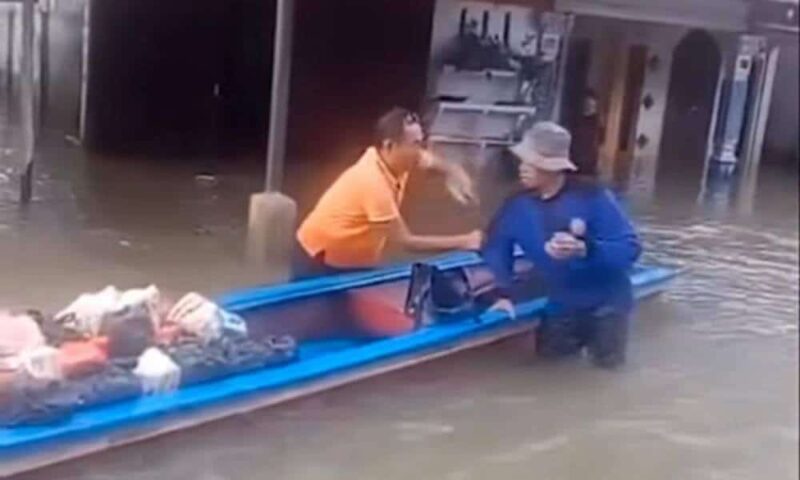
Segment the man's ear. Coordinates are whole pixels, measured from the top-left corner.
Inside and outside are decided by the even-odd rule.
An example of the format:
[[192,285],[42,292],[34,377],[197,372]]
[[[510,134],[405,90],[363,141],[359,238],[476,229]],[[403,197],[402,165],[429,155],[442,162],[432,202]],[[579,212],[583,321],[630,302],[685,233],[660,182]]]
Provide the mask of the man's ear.
[[382,149],[386,151],[391,151],[395,143],[388,139],[385,139],[381,144]]

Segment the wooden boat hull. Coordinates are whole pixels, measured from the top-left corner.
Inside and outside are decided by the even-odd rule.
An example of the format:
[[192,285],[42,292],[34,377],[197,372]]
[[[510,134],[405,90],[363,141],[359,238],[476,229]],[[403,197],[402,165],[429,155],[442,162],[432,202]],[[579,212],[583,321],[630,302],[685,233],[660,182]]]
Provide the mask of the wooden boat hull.
[[[0,476],[11,475],[235,415],[266,407],[490,343],[534,329],[547,299],[540,297],[518,303],[518,319],[511,319],[501,312],[487,312],[479,320],[437,325],[394,338],[374,339],[306,336],[314,326],[296,315],[323,295],[332,297],[356,289],[370,288],[396,300],[402,297],[410,270],[407,265],[365,274],[356,274],[231,293],[218,300],[226,308],[250,317],[269,310],[269,318],[259,318],[258,322],[276,325],[291,324],[290,333],[299,334],[300,342],[299,360],[289,364],[260,370],[182,389],[170,395],[143,397],[77,413],[68,421],[51,426],[0,429]],[[641,298],[660,292],[676,274],[674,270],[657,267],[639,267],[631,276],[636,297]],[[434,262],[443,267],[469,266],[481,268],[478,256],[459,254],[438,259]],[[337,311],[321,302],[307,317],[319,318],[316,313],[336,316]]]

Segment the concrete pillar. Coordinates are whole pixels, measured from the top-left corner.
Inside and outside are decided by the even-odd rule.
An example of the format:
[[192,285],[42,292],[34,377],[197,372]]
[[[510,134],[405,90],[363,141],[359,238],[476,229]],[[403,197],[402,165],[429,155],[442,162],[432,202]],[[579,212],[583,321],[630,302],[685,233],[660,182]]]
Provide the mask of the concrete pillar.
[[250,200],[248,234],[246,251],[249,262],[255,267],[270,267],[278,271],[287,271],[290,261],[296,223],[297,210],[296,203],[289,197],[280,193],[285,157],[286,133],[290,88],[290,80],[293,24],[294,20],[294,0],[278,0],[275,30],[272,90],[265,186],[265,192],[253,195]]
[[83,21],[81,35],[81,64],[80,87],[79,112],[78,123],[78,138],[81,143],[86,143],[86,122],[88,99],[88,89],[90,69],[89,61],[90,49],[91,19],[91,10],[92,0],[85,0],[83,7]]
[[25,205],[31,201],[33,193],[33,158],[35,150],[35,101],[34,52],[35,0],[24,0],[22,15],[22,51],[20,96],[21,100],[21,122],[23,142],[23,171],[21,176],[20,197],[20,202]]
[[768,118],[771,105],[772,94],[780,52],[780,46],[772,46],[769,50],[758,54],[758,69],[754,86],[754,96],[750,111],[748,124],[745,130],[745,136],[742,150],[742,154],[749,168],[756,168],[760,163]]
[[291,198],[278,192],[262,192],[251,196],[249,208],[247,254],[248,260],[253,267],[271,267],[282,273],[287,270],[290,262],[296,225],[297,209],[296,204]]
[[281,187],[285,157],[286,135],[290,89],[292,44],[295,0],[278,0],[275,29],[270,118],[266,172],[265,191],[279,191]]
[[756,36],[744,35],[739,39],[739,46],[733,66],[728,90],[723,101],[724,107],[722,116],[719,120],[721,127],[716,143],[712,160],[728,166],[727,170],[733,170],[738,161],[737,152],[739,145],[742,140],[744,123],[747,112],[748,89],[750,84],[754,58],[764,47],[765,38]]
[[7,16],[7,32],[6,60],[6,68],[5,66],[7,95],[6,97],[9,103],[9,111],[12,95],[14,72],[15,41],[16,11],[13,9],[9,9]]
[[710,162],[703,180],[700,198],[701,203],[713,210],[722,212],[726,211],[737,193],[738,181],[732,173],[732,164],[720,162]]
[[38,90],[38,104],[36,112],[36,124],[37,132],[41,131],[46,120],[45,116],[48,110],[49,98],[48,91],[50,83],[50,46],[51,42],[50,35],[50,11],[52,7],[52,1],[39,2],[40,35],[38,48],[39,50],[39,62],[40,68]]
[[558,62],[555,71],[555,79],[552,89],[551,98],[553,99],[550,103],[552,104],[550,114],[551,120],[563,124],[564,120],[562,117],[562,106],[565,77],[570,38],[574,27],[574,16],[570,14],[564,14],[561,29],[555,33],[560,34],[560,52],[558,56]]

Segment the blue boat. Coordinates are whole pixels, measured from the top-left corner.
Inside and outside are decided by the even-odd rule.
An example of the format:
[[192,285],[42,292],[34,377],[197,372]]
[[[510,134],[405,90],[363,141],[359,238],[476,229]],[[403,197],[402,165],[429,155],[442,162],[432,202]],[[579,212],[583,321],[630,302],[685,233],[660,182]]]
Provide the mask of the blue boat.
[[[402,308],[411,270],[410,265],[401,265],[372,272],[351,274],[233,292],[216,299],[224,308],[247,318],[249,327],[273,333],[290,333],[298,339],[299,353],[296,361],[181,389],[169,395],[147,396],[77,412],[68,420],[54,425],[0,429],[0,477],[11,475],[258,409],[413,365],[533,330],[547,300],[539,294],[517,304],[517,317],[513,319],[500,312],[485,312],[479,320],[442,323],[424,327],[405,335],[384,339],[345,338],[320,334],[319,326],[332,322],[343,313],[330,305],[331,298],[353,291],[370,291],[389,299]],[[637,300],[660,292],[678,272],[673,269],[654,266],[638,266],[630,273]],[[434,259],[432,263],[444,269],[462,267],[477,271],[483,269],[479,256],[472,254],[456,254]]]

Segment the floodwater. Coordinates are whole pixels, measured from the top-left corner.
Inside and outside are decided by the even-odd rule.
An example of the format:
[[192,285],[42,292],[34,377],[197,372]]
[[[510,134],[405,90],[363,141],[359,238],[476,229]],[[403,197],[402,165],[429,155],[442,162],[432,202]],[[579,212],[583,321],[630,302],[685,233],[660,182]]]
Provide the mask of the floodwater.
[[[675,480],[797,479],[798,475],[798,183],[797,171],[764,167],[753,187],[728,196],[722,189],[698,203],[698,178],[662,185],[653,198],[630,200],[647,247],[647,259],[688,268],[665,294],[640,305],[631,340],[629,365],[617,373],[598,370],[581,361],[552,364],[535,363],[524,339],[516,339],[298,401],[56,466],[21,477],[27,479],[177,479],[220,480],[257,479],[512,479]],[[0,304],[33,305],[55,310],[81,291],[109,283],[131,286],[153,281],[172,291],[195,289],[211,294],[235,287],[266,281],[272,276],[243,267],[241,255],[248,194],[261,186],[256,163],[243,161],[213,168],[214,180],[198,180],[191,165],[135,159],[85,158],[70,148],[51,146],[37,175],[37,201],[23,212],[10,202],[14,185],[0,185]],[[477,221],[480,215],[447,204],[429,182],[418,182],[406,211],[414,227],[421,232],[457,230]],[[290,190],[305,209],[321,183],[336,174],[301,165],[288,170]],[[314,186],[302,183],[313,176]]]

